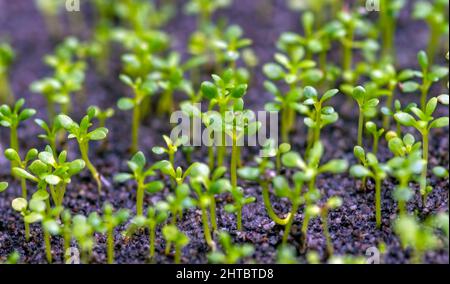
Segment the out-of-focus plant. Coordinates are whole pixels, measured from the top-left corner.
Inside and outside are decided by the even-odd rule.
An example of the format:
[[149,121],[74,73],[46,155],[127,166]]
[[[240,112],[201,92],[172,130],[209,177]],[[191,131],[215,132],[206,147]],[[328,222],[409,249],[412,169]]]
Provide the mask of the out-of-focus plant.
[[220,232],[218,237],[223,251],[214,251],[208,254],[208,258],[209,262],[216,264],[235,264],[239,262],[243,259],[252,255],[254,251],[254,247],[252,245],[248,244],[239,245],[233,244],[231,237],[228,233],[224,232]]
[[9,75],[9,70],[13,62],[15,57],[15,53],[13,49],[9,44],[5,43],[0,43],[0,103],[12,103],[14,100],[14,95],[10,87],[8,73]]
[[164,238],[166,239],[166,246],[168,242],[169,243],[174,243],[175,249],[175,258],[174,260],[176,264],[180,264],[181,262],[181,257],[182,249],[189,244],[190,240],[185,234],[178,230],[178,228],[174,225],[166,225],[162,230]]

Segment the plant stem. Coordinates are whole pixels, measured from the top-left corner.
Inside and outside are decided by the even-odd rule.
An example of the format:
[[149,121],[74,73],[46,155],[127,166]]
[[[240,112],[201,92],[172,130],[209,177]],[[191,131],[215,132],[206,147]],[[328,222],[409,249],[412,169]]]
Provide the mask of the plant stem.
[[139,181],[138,184],[137,188],[136,203],[136,212],[137,216],[142,216],[143,214],[143,206],[144,192],[144,188],[143,181]]
[[175,248],[175,264],[180,264],[181,262],[181,247],[178,245],[176,245]]
[[375,156],[378,152],[379,137],[378,134],[375,134],[373,138],[374,138],[373,146],[372,150],[374,155],[375,153]]
[[242,206],[239,206],[237,209],[237,229],[238,231],[242,231]]
[[363,115],[362,110],[360,107],[360,111],[358,123],[358,132],[357,145],[362,147],[363,137],[364,118],[364,113]]
[[[18,140],[17,131],[17,125],[12,125],[10,129],[10,147],[16,151],[18,154],[19,152]],[[11,171],[12,173],[12,169],[17,166],[17,163],[15,162],[11,162]]]
[[320,138],[321,116],[322,109],[319,102],[316,107],[316,124],[314,130],[314,136],[312,145],[313,145],[317,142],[320,141]]
[[350,27],[348,31],[348,35],[343,44],[344,48],[343,53],[343,71],[346,72],[351,71],[352,67],[352,50],[353,46],[354,28]]
[[287,224],[286,224],[283,236],[282,243],[283,245],[287,243],[289,235],[290,235],[291,227],[293,223],[295,216],[295,215],[298,210],[299,205],[296,201],[292,204],[292,208],[290,213],[288,214],[287,219]]
[[422,157],[425,162],[425,165],[422,170],[420,184],[420,191],[422,195],[423,199],[423,207],[425,207],[427,199],[427,191],[426,193],[427,181],[428,162],[429,156],[429,136],[428,131],[424,131],[422,134],[423,144],[423,150]]
[[380,178],[376,177],[375,178],[375,194],[376,212],[376,224],[377,228],[381,228],[381,182]]
[[322,224],[323,230],[324,235],[326,239],[326,243],[327,251],[329,257],[333,255],[334,254],[334,250],[333,245],[329,231],[328,224],[328,210],[325,208],[324,208],[321,213]]
[[428,57],[430,61],[430,65],[432,65],[434,63],[437,51],[437,49],[439,46],[440,39],[440,35],[439,30],[442,28],[433,24],[430,28],[431,32],[427,51]]
[[205,207],[202,207],[201,209],[203,228],[205,240],[209,247],[211,247],[213,250],[214,248],[214,243],[212,239],[209,224],[207,213],[207,211]]
[[287,109],[285,108],[281,113],[281,130],[282,142],[287,143],[289,142],[289,133],[287,117]]
[[[390,93],[387,98],[386,105],[385,105],[390,111],[392,108],[393,101],[394,97],[394,92],[390,90]],[[387,115],[384,115],[383,118],[383,128],[387,130],[388,129],[390,128],[391,116]]]
[[114,240],[113,229],[111,228],[107,230],[107,258],[108,264],[113,264],[114,262]]
[[44,238],[45,248],[46,258],[48,262],[48,263],[52,263],[52,257],[51,246],[50,233],[45,230],[43,230]]
[[138,149],[139,132],[140,116],[140,107],[139,105],[135,105],[133,109],[132,128],[132,142],[130,150],[133,153],[135,153]]
[[236,143],[235,134],[233,136],[232,147],[231,166],[230,170],[231,178],[231,184],[234,189],[237,189],[237,147]]
[[288,224],[291,218],[290,219],[291,215],[289,213],[287,217],[283,219],[278,217],[276,213],[274,211],[270,200],[269,191],[269,187],[267,181],[260,182],[261,183],[263,199],[266,210],[269,216],[276,224],[284,226]]
[[149,254],[150,258],[153,258],[155,253],[155,247],[156,229],[156,224],[151,224],[149,227],[149,239],[150,247]]
[[27,242],[28,242],[30,238],[30,225],[26,222],[24,220],[25,236]]
[[216,211],[216,201],[214,196],[211,197],[210,211],[210,215],[212,231],[216,231],[217,229]]
[[0,74],[0,102],[5,103],[12,103],[14,100],[14,96],[9,84],[7,76],[4,72],[3,74]]
[[97,184],[99,194],[101,191],[102,186],[100,176],[96,169],[90,161],[88,155],[89,147],[88,149],[88,144],[83,142],[79,142],[80,150],[82,157],[82,158],[86,164],[87,167],[91,173],[92,176],[95,180]]

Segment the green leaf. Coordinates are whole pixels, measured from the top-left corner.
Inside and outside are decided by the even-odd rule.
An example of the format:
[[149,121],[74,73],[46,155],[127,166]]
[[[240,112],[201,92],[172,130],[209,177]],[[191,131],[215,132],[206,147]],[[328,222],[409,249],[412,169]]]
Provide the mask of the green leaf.
[[247,91],[247,84],[243,84],[239,85],[231,91],[231,97],[238,99],[243,97]]
[[41,189],[37,191],[32,195],[32,200],[39,200],[43,201],[48,199],[49,198],[49,194],[45,189]]
[[355,146],[354,149],[354,153],[355,157],[356,157],[360,160],[362,161],[365,160],[366,156],[365,151],[361,146]]
[[18,177],[21,178],[27,179],[32,181],[37,182],[39,181],[38,178],[37,178],[26,171],[20,168],[16,167],[14,167],[12,171],[13,175]]
[[29,224],[35,223],[41,221],[43,218],[42,214],[34,212],[32,212],[24,217],[24,221]]
[[230,181],[225,179],[221,179],[212,183],[209,189],[208,189],[211,194],[221,194],[221,193],[230,191],[232,187]]
[[19,163],[21,162],[21,160],[17,152],[13,149],[10,148],[5,150],[5,156],[8,160],[13,161]]
[[161,155],[165,153],[166,151],[166,149],[162,147],[153,147],[152,150],[152,152],[158,155]]
[[248,167],[243,167],[239,169],[238,170],[238,174],[241,178],[252,181],[256,181],[259,180],[260,176],[260,171],[258,168]]
[[352,93],[352,97],[360,103],[363,102],[366,95],[366,90],[361,86],[357,86],[359,87],[354,88]]
[[371,173],[368,169],[361,165],[356,165],[351,167],[350,172],[351,175],[357,178],[361,178],[370,176],[371,174]]
[[445,127],[449,125],[449,117],[442,117],[435,120],[430,124],[429,128],[440,128]]
[[210,100],[214,99],[218,97],[219,93],[218,89],[216,85],[210,82],[206,81],[201,84],[201,89],[203,96]]
[[333,89],[328,91],[322,96],[321,100],[323,101],[326,101],[330,99],[339,93],[339,90],[337,89]]
[[54,166],[56,165],[56,161],[52,153],[45,151],[40,153],[39,152],[38,158],[44,163],[49,165]]
[[314,101],[317,101],[318,94],[316,89],[310,86],[308,86],[304,88],[304,90],[303,95],[308,99],[314,99]]
[[61,182],[61,178],[55,175],[46,175],[44,179],[48,184],[52,185],[56,185],[60,183]]
[[19,116],[19,121],[24,121],[28,119],[36,114],[36,110],[32,109],[26,109],[22,111]]
[[82,171],[85,167],[86,163],[82,159],[78,159],[69,163],[68,166],[69,167],[68,172],[70,175],[74,175]]
[[46,203],[42,200],[35,199],[33,198],[30,202],[30,206],[29,204],[30,210],[31,210],[35,212],[44,212],[46,208]]
[[123,183],[133,178],[133,175],[132,175],[128,173],[120,173],[114,176],[114,181],[118,183]]
[[416,82],[412,81],[409,81],[402,83],[400,86],[403,92],[407,93],[411,93],[417,91],[420,87],[420,85]]
[[29,167],[30,172],[35,175],[37,176],[41,176],[42,175],[48,171],[49,167],[40,160],[34,160]]
[[413,126],[416,124],[416,120],[409,114],[403,112],[399,112],[394,115],[395,120],[402,124],[402,125],[407,126]]
[[437,166],[439,167],[434,167],[433,170],[432,169],[434,175],[440,178],[447,178],[449,174],[447,169],[446,169],[443,167]]
[[8,187],[9,186],[7,182],[0,182],[0,193],[5,191]]
[[158,192],[164,189],[164,183],[160,181],[154,181],[147,183],[145,186],[145,191],[150,194],[153,194]]
[[118,108],[121,110],[125,111],[130,110],[134,108],[135,104],[134,100],[130,98],[123,97],[122,99],[121,97],[117,103]]
[[62,127],[66,129],[70,129],[74,124],[73,120],[68,116],[66,115],[61,115],[63,114],[60,115],[59,114],[57,118]]
[[294,152],[289,152],[291,153],[287,153],[282,156],[282,162],[286,167],[293,168],[297,168],[295,167],[302,169],[306,167],[305,163],[299,154]]
[[422,70],[428,70],[429,64],[428,56],[427,55],[425,51],[420,51],[417,56],[418,58],[419,65],[421,66]]
[[139,151],[131,158],[131,162],[135,163],[138,167],[138,168],[142,170],[145,166],[146,162],[145,154],[144,156],[143,152]]
[[96,141],[105,139],[106,138],[108,133],[108,129],[104,127],[102,127],[94,130],[88,134],[89,139],[92,140]]
[[11,206],[12,204],[12,207],[15,211],[22,212],[27,209],[28,203],[26,199],[22,198],[17,198],[13,200]]
[[348,162],[345,160],[333,160],[320,167],[320,171],[323,172],[329,172],[334,174],[338,174],[342,173],[346,171],[348,167]]
[[273,63],[269,63],[265,65],[264,64],[263,71],[264,73],[269,79],[274,80],[278,80],[282,78],[284,73],[283,68],[278,65]]

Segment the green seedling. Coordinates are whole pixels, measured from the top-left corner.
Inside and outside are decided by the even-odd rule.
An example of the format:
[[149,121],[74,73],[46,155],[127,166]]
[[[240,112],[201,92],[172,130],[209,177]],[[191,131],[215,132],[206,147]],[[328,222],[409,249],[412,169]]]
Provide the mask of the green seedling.
[[14,96],[9,83],[9,70],[12,64],[15,57],[15,52],[9,44],[5,43],[0,43],[0,103],[12,103],[14,100]]
[[[388,170],[389,175],[394,177],[398,182],[393,193],[393,198],[397,201],[400,214],[404,216],[407,212],[406,207],[407,202],[415,195],[410,187],[410,182],[420,181],[421,172],[426,165],[426,162],[422,159],[420,143],[417,143],[418,147],[410,152],[402,156],[396,156],[387,162]],[[390,143],[390,146],[394,152],[399,153],[406,152],[403,145],[399,143]]]
[[[288,238],[293,221],[300,205],[305,203],[305,217],[302,226],[302,246],[306,248],[306,236],[310,218],[316,216],[313,204],[320,197],[320,193],[316,185],[316,180],[319,175],[326,173],[339,174],[345,172],[349,166],[347,160],[332,160],[322,165],[319,164],[323,155],[324,148],[322,142],[316,142],[308,153],[307,162],[296,152],[290,152],[282,156],[282,162],[285,167],[300,170],[293,175],[294,189],[291,188],[286,178],[282,176],[277,176],[273,182],[274,187],[279,197],[288,197],[293,204],[288,224],[286,225],[285,232],[283,236],[283,243],[286,243]],[[306,192],[303,192],[303,185],[307,186]]]
[[62,132],[64,129],[59,122],[59,120],[55,119],[51,125],[51,126],[46,122],[43,120],[39,119],[35,119],[35,123],[43,130],[45,131],[45,134],[41,134],[37,136],[47,142],[54,151],[55,156],[57,153],[57,143],[59,136]]
[[96,117],[98,120],[99,127],[105,127],[106,125],[106,121],[114,116],[115,112],[113,108],[110,108],[102,109],[98,107],[94,107],[96,108]]
[[436,0],[434,1],[420,1],[416,2],[414,7],[413,14],[413,18],[423,20],[426,22],[430,31],[430,36],[429,36],[427,53],[429,54],[430,61],[434,62],[436,56],[439,51],[438,49],[443,38],[448,35],[449,31],[448,26],[448,14],[444,11],[448,11],[448,1],[442,0]]
[[302,104],[307,107],[307,110],[301,109],[299,110],[308,116],[304,120],[305,125],[310,129],[308,143],[308,150],[316,143],[320,141],[321,135],[321,131],[324,127],[337,121],[339,116],[332,106],[326,106],[323,104],[339,93],[337,89],[330,90],[325,93],[321,96],[318,95],[317,90],[312,87],[305,87],[303,94],[305,98]]
[[393,106],[394,101],[395,97],[395,92],[398,86],[403,84],[407,81],[412,79],[415,75],[415,71],[407,69],[397,72],[394,66],[390,64],[380,66],[380,67],[370,72],[370,78],[376,85],[380,89],[377,94],[381,95],[386,96],[386,101],[384,105],[381,110],[384,115],[383,120],[383,129],[390,129],[391,118],[393,115],[393,108],[401,107],[400,101],[395,100],[395,106]]
[[141,110],[142,104],[145,98],[155,93],[156,87],[152,81],[146,80],[145,81],[139,78],[134,81],[128,76],[122,74],[120,77],[121,81],[132,88],[134,93],[134,97],[132,98],[125,97],[120,99],[117,104],[120,110],[133,110],[132,129],[132,139],[130,150],[132,152],[136,152],[138,149],[139,131],[139,127],[141,120]]
[[381,0],[379,4],[380,6],[379,27],[381,35],[382,45],[382,53],[383,57],[392,60],[396,58],[395,47],[395,38],[396,22],[399,17],[401,11],[406,4],[406,0],[397,0],[391,1],[385,0]]
[[63,239],[64,249],[64,262],[69,263],[71,257],[71,253],[70,251],[71,247],[72,235],[72,216],[70,210],[66,209],[61,213],[61,226],[60,235],[61,235]]
[[153,194],[160,191],[164,188],[164,184],[160,181],[147,181],[148,178],[156,175],[156,170],[158,170],[162,163],[158,163],[146,169],[145,168],[147,162],[145,156],[142,152],[137,152],[128,162],[128,166],[132,173],[121,173],[115,176],[114,181],[122,183],[132,179],[137,183],[136,206],[136,213],[139,217],[143,215],[143,209],[144,193],[146,192],[150,194]]
[[48,145],[45,150],[37,155],[38,159],[32,162],[27,171],[24,167],[17,167],[13,168],[13,173],[17,176],[24,180],[29,180],[38,184],[39,190],[44,190],[48,185],[51,196],[55,206],[62,206],[67,186],[71,181],[71,177],[77,174],[83,170],[85,166],[85,162],[81,159],[78,159],[71,162],[67,161],[67,152],[63,151],[57,156],[54,155],[54,151]]
[[433,228],[433,222],[432,217],[428,219],[422,223],[413,216],[408,215],[404,215],[399,217],[396,221],[394,225],[394,232],[398,235],[403,248],[412,248],[412,253],[411,262],[416,264],[423,263],[424,255],[427,251],[437,249],[439,246],[439,239],[435,231],[436,228]]
[[[231,186],[230,181],[224,178],[226,171],[226,167],[220,167],[211,172],[210,168],[207,165],[199,163],[192,169],[190,182],[191,186],[197,195],[198,201],[197,202],[201,209],[202,213],[202,217],[205,239],[208,245],[214,250],[215,248],[215,244],[211,236],[211,231],[217,231],[216,208],[216,196],[222,193],[231,191]],[[209,217],[207,212],[208,208],[210,213]],[[210,227],[210,222],[211,224],[211,230]]]
[[149,231],[149,244],[150,242],[149,255],[150,259],[154,258],[155,253],[156,231],[156,226],[163,224],[167,220],[168,216],[168,212],[165,210],[158,210],[153,207],[149,207],[147,217],[143,216],[139,216],[139,215],[132,219],[131,223],[127,230],[126,234],[129,235],[134,233],[137,229],[147,227]]
[[448,75],[448,67],[436,66],[432,66],[429,60],[429,56],[424,51],[420,51],[417,56],[421,71],[414,71],[415,76],[421,78],[421,82],[420,84],[414,81],[408,81],[404,82],[401,86],[402,91],[406,93],[413,93],[420,90],[420,102],[421,110],[425,111],[427,103],[429,91],[433,84],[437,82],[441,79]]
[[326,240],[327,253],[329,257],[333,256],[334,252],[333,244],[332,243],[331,236],[329,232],[328,221],[328,215],[330,210],[333,210],[338,208],[342,206],[343,202],[341,198],[339,197],[334,196],[334,197],[329,198],[324,205],[320,207],[320,216],[322,223],[323,230]]
[[27,120],[36,114],[36,110],[30,108],[26,108],[22,109],[25,103],[25,99],[19,99],[12,108],[5,104],[0,107],[0,125],[4,127],[10,128],[10,148],[14,149],[17,152],[19,152],[18,129],[20,123]]
[[[25,156],[23,160],[17,152],[17,151],[11,148],[10,148],[6,150],[5,151],[5,157],[17,166],[24,170],[27,168],[29,163],[37,157],[38,153],[38,151],[34,148],[29,150]],[[28,199],[27,198],[27,188],[26,179],[22,178],[21,177],[22,198]]]
[[89,263],[95,243],[94,232],[101,230],[102,220],[98,214],[94,212],[87,217],[82,215],[77,215],[72,218],[72,233],[73,238],[77,241],[81,256],[81,263],[85,264]]
[[273,102],[266,104],[265,109],[268,111],[281,111],[281,130],[283,142],[288,142],[288,136],[294,125],[295,119],[295,107],[302,98],[302,91],[296,86],[300,83],[307,85],[313,84],[319,82],[324,77],[320,70],[315,68],[316,64],[313,60],[306,59],[304,50],[301,46],[289,51],[288,55],[278,53],[274,56],[276,63],[269,63],[263,66],[264,74],[272,81],[282,81],[289,86],[289,91],[284,94],[279,90],[275,84],[269,81],[265,82],[265,88],[275,97]]
[[162,230],[164,238],[166,239],[167,247],[171,248],[168,244],[174,243],[175,249],[175,263],[180,265],[181,261],[181,257],[182,249],[189,244],[190,240],[185,234],[178,230],[178,228],[174,225],[166,225]]
[[223,166],[226,153],[226,122],[226,113],[234,106],[239,104],[243,106],[243,97],[247,91],[247,83],[241,83],[236,76],[235,70],[229,69],[220,77],[217,75],[212,75],[214,83],[208,81],[201,83],[201,90],[203,97],[209,100],[209,111],[213,110],[216,106],[219,110],[221,120],[217,123],[221,128],[220,134],[221,135],[217,152],[217,167]]
[[217,10],[225,8],[232,4],[232,0],[214,0],[210,1],[206,0],[190,0],[184,7],[186,13],[198,15],[198,20],[197,29],[203,30],[208,27],[213,25],[212,20],[212,16]]
[[298,260],[297,259],[297,255],[295,247],[288,245],[282,245],[277,248],[277,259],[276,263],[279,264],[299,264]]
[[35,0],[36,6],[43,16],[44,18],[47,30],[52,37],[57,38],[62,33],[61,26],[59,19],[59,14],[63,7],[64,1],[42,0]]
[[245,196],[244,190],[240,187],[237,187],[231,186],[231,193],[233,200],[233,204],[228,204],[225,206],[225,210],[229,213],[236,214],[236,227],[238,231],[242,231],[242,213],[243,207],[256,201],[256,198],[252,196],[249,197]]
[[107,264],[114,264],[114,231],[116,227],[124,223],[128,220],[129,216],[129,211],[125,209],[118,210],[117,212],[113,212],[114,210],[111,204],[108,203],[104,205],[104,208],[101,225],[96,229],[102,233],[106,233],[107,237]]
[[187,184],[180,184],[175,190],[175,192],[170,194],[166,196],[166,201],[161,201],[156,204],[156,209],[162,211],[169,211],[172,216],[171,224],[176,226],[177,220],[177,216],[180,216],[180,219],[183,215],[184,210],[195,206],[196,203],[194,199],[190,197],[191,190]]
[[254,248],[252,245],[248,244],[239,245],[233,244],[231,237],[228,233],[224,232],[219,232],[219,241],[221,245],[223,252],[218,251],[214,251],[208,254],[208,259],[210,263],[217,264],[236,264],[242,261],[242,259],[246,258],[250,256],[254,253]]
[[354,150],[355,156],[362,161],[363,161],[363,165],[355,165],[351,167],[350,172],[351,175],[357,178],[362,178],[364,182],[366,178],[372,178],[375,182],[375,196],[376,218],[376,224],[377,228],[381,228],[382,217],[381,214],[381,188],[382,182],[387,176],[387,167],[385,164],[381,164],[373,153],[368,153],[366,154],[363,148],[357,146]]
[[186,179],[190,176],[192,169],[196,166],[196,162],[188,167],[185,171],[180,167],[175,168],[175,167],[171,162],[164,160],[160,162],[159,166],[160,172],[174,181],[174,185],[173,183],[172,188],[174,191],[176,186],[179,186],[184,184]]
[[376,98],[371,98],[363,87],[359,86],[354,88],[352,93],[352,97],[357,103],[359,108],[358,131],[357,146],[363,146],[363,139],[364,123],[365,117],[370,117],[374,115],[377,111],[377,107],[380,101]]
[[398,137],[395,132],[388,132],[386,135],[386,141],[388,141],[388,147],[391,152],[397,157],[404,157],[410,154],[421,151],[421,146],[422,146],[421,142],[416,142],[414,136],[408,133],[402,138]]
[[16,251],[10,253],[7,257],[5,261],[1,262],[0,262],[1,264],[12,265],[18,264],[20,261],[20,257],[21,259],[20,253]]
[[394,115],[395,119],[401,124],[408,127],[413,127],[421,134],[422,138],[423,158],[426,162],[426,166],[423,168],[420,189],[423,199],[423,206],[425,206],[427,197],[431,188],[427,186],[427,175],[429,159],[429,135],[431,130],[437,128],[442,128],[448,126],[449,122],[449,118],[447,117],[434,118],[433,116],[439,102],[444,104],[448,103],[448,96],[445,100],[445,95],[438,98],[433,98],[429,100],[425,107],[424,111],[416,107],[411,108],[411,112],[418,118],[414,118],[411,114],[400,112]]
[[[397,99],[394,103],[394,108],[392,109],[388,109],[387,107],[383,107],[382,106],[381,111],[385,118],[386,117],[394,117],[395,113],[402,112],[409,113],[412,107],[417,107],[417,104],[413,103],[409,103],[405,108],[403,108],[401,102]],[[401,124],[397,121],[395,121],[396,125],[396,132],[397,136],[401,136]],[[383,128],[387,129],[390,127],[385,127]]]
[[378,147],[380,136],[381,138],[384,133],[386,131],[382,128],[379,129],[375,123],[371,121],[367,122],[366,121],[365,127],[367,131],[367,132],[371,134],[373,138],[372,153],[374,153],[376,156],[378,152]]
[[83,117],[83,118],[79,124],[73,121],[69,116],[60,114],[58,118],[60,124],[64,128],[69,132],[68,138],[77,140],[80,152],[83,159],[92,176],[95,180],[97,184],[98,190],[100,193],[102,186],[101,177],[94,165],[90,162],[88,154],[89,152],[89,141],[95,141],[102,140],[106,138],[108,133],[108,128],[97,128],[91,131],[88,130],[92,125],[92,120],[95,116],[96,112],[95,108],[89,108],[87,111],[87,115]]

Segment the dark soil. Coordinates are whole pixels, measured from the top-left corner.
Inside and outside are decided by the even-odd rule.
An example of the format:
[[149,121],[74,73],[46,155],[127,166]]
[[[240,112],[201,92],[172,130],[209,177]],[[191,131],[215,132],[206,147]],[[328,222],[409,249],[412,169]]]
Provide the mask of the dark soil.
[[[388,247],[382,261],[386,263],[407,263],[411,252],[402,250],[398,239],[392,231],[392,222],[396,217],[396,204],[391,197],[394,184],[390,179],[383,182],[383,225],[381,231],[375,228],[374,192],[371,187],[365,192],[360,191],[355,180],[347,175],[333,176],[324,175],[319,178],[317,184],[322,193],[323,199],[336,195],[343,198],[345,205],[329,214],[330,229],[336,254],[364,255],[366,249],[384,242]],[[32,94],[29,90],[30,83],[51,73],[41,61],[44,55],[52,52],[55,42],[49,39],[42,19],[31,1],[14,1],[0,0],[0,38],[9,38],[17,52],[17,59],[12,69],[11,80],[16,96],[26,98],[27,105],[38,109],[38,117],[45,117],[45,103],[40,95]],[[95,184],[86,171],[73,180],[65,199],[65,206],[71,209],[74,214],[87,214],[94,211],[99,211],[104,201],[112,202],[115,207],[134,209],[135,201],[135,189],[133,185],[121,186],[112,183],[113,174],[127,169],[130,121],[129,113],[118,111],[116,116],[109,121],[110,142],[106,150],[94,152],[97,147],[93,147],[92,156],[93,161],[108,183],[101,195],[99,202]],[[254,41],[253,47],[262,63],[270,61],[275,50],[275,42],[282,31],[300,31],[299,15],[286,9],[284,0],[238,0],[232,8],[219,14],[242,26],[246,36]],[[249,242],[255,246],[254,263],[273,263],[276,258],[276,249],[281,241],[283,228],[274,224],[266,214],[262,200],[260,188],[254,184],[244,184],[246,194],[257,197],[257,202],[245,207],[243,214],[243,232],[236,232],[234,216],[222,210],[231,197],[225,195],[218,197],[218,219],[219,229],[230,232],[236,242]],[[19,251],[22,263],[46,263],[41,232],[37,226],[32,226],[32,241],[25,243],[22,219],[10,207],[11,200],[20,195],[19,184],[9,178],[9,163],[0,156],[0,180],[10,181],[10,189],[0,197],[0,259],[15,250]],[[120,71],[120,53],[115,53],[112,59],[111,76],[103,79],[90,70],[86,84],[87,101],[74,104],[74,116],[79,119],[88,105],[95,104],[104,107],[114,106],[117,99],[126,93],[127,89],[117,78]],[[352,150],[357,134],[355,115],[356,109],[338,109],[341,115],[339,122],[325,129],[322,136],[326,150],[324,161],[334,158],[344,158],[355,164]],[[427,46],[427,28],[422,22],[412,22],[408,8],[402,15],[398,26],[397,45],[400,67],[416,67],[416,53]],[[180,229],[192,240],[183,252],[183,263],[206,263],[208,248],[204,241],[199,210],[189,210],[178,224]],[[116,237],[116,259],[118,263],[146,263],[148,254],[148,236],[143,232],[127,241],[117,232]],[[140,148],[154,161],[159,158],[151,155],[151,147],[163,144],[162,135],[169,133],[170,127],[167,118],[153,116],[146,119],[141,131]],[[196,27],[193,18],[179,13],[166,29],[173,39],[173,48],[185,54],[185,44],[189,35]],[[431,185],[435,188],[420,216],[448,211],[449,180],[439,181],[431,177]],[[431,166],[448,164],[448,128],[433,132],[431,146]],[[254,72],[246,104],[257,111],[272,97],[261,88],[264,77],[258,67]],[[21,150],[36,147],[41,150],[45,144],[35,136],[41,131],[30,121],[20,129]],[[321,256],[325,256],[325,243],[320,220],[314,219],[311,223],[308,233],[309,250],[318,251]],[[104,236],[98,235],[92,262],[101,263],[106,261]],[[299,122],[297,133],[292,136],[293,148],[303,153],[305,141],[305,127]],[[164,255],[164,241],[158,231],[156,263],[172,263],[173,257]],[[426,263],[449,263],[448,251],[429,252],[426,257]],[[299,232],[303,212],[299,210],[289,242],[298,248]],[[53,237],[53,251],[56,262],[62,262],[62,240]],[[286,213],[291,209],[288,201],[272,198],[275,208],[280,214]],[[164,197],[168,189],[161,193],[146,197],[146,204],[153,204]],[[419,194],[408,206],[411,212],[421,207]],[[2,152],[8,144],[7,130],[2,129],[1,142]],[[206,158],[205,149],[198,149],[193,157],[200,162]],[[379,156],[381,160],[389,159],[389,151],[382,143]],[[246,161],[251,161],[256,149],[251,149],[243,155]],[[77,152],[75,145],[70,144],[70,155],[73,159]],[[344,105],[345,97],[340,95],[335,105]],[[182,166],[185,162],[181,155],[176,158]],[[448,116],[448,109],[443,108],[438,111]],[[299,256],[299,262],[305,262],[305,256]],[[273,4],[270,10],[264,8]],[[440,94],[439,89],[432,94]]]

